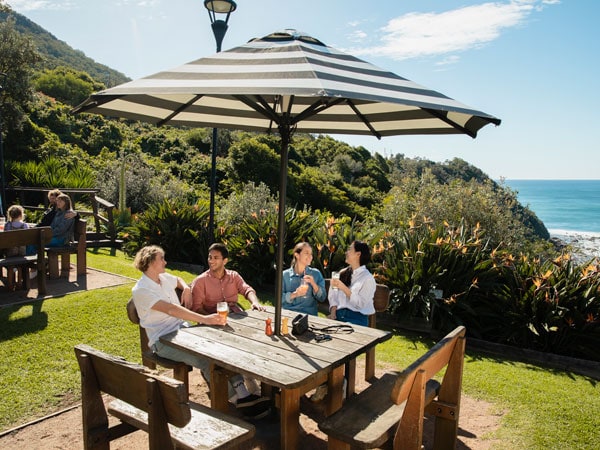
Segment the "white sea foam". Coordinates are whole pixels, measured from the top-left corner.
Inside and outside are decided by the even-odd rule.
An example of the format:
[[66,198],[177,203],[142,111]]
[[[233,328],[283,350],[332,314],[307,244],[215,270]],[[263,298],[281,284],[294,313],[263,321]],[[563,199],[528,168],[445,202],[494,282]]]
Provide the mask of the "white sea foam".
[[575,231],[570,230],[550,229],[549,232],[552,238],[556,238],[570,245],[574,248],[579,260],[584,260],[594,258],[600,258],[600,233],[595,232]]

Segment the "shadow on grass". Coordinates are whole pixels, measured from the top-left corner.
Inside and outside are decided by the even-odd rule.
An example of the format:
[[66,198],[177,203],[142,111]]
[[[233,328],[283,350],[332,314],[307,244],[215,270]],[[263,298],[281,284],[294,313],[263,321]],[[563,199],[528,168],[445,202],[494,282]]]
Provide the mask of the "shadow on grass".
[[[33,302],[4,307],[0,308],[0,342],[8,341],[16,337],[39,331],[45,329],[48,324],[48,316],[46,312],[42,310],[43,300],[37,300]],[[13,315],[27,308],[31,308],[31,314],[28,316],[12,318]]]

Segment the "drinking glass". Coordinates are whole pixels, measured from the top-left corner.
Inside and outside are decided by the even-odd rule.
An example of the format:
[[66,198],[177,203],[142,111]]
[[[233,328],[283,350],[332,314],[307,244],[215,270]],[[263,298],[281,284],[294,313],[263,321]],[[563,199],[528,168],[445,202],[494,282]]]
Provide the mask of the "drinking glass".
[[[332,281],[335,280],[339,280],[340,276],[340,273],[338,272],[332,272],[331,277]],[[332,286],[333,291],[334,290],[338,290],[338,287],[336,286]]]
[[228,309],[229,311],[228,303],[226,302],[220,302],[218,303],[217,304],[217,313],[227,319],[228,315]]

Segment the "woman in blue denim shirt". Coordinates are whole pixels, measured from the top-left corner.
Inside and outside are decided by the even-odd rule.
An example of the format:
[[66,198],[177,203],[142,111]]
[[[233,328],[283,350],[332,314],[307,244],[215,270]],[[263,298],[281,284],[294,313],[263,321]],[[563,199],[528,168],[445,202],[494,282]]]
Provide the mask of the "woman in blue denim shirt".
[[283,272],[282,306],[286,309],[312,315],[318,315],[318,311],[317,302],[324,302],[326,298],[325,282],[323,277],[319,270],[309,266],[313,258],[312,248],[307,242],[297,243],[294,249],[291,267]]

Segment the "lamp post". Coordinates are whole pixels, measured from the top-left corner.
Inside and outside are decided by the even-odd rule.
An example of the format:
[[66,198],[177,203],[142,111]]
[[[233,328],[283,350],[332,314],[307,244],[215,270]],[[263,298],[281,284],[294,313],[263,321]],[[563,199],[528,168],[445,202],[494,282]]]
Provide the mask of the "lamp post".
[[[6,199],[5,192],[5,168],[3,148],[2,131],[2,109],[0,104],[0,175],[1,179],[0,184],[0,216],[5,216],[5,203]],[[0,96],[4,90],[4,85],[7,75],[7,74],[0,72]]]
[[[211,21],[211,25],[216,42],[216,52],[220,53],[222,42],[228,28],[228,22],[230,15],[237,7],[236,3],[232,0],[205,0],[204,5],[208,11],[209,17]],[[209,233],[209,245],[214,241],[215,214],[216,172],[217,140],[217,128],[213,128],[212,141],[211,166],[210,191],[209,218],[208,235]],[[225,18],[216,18],[225,16]]]

